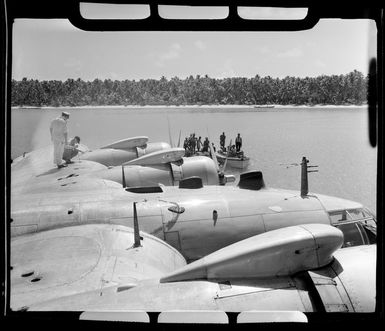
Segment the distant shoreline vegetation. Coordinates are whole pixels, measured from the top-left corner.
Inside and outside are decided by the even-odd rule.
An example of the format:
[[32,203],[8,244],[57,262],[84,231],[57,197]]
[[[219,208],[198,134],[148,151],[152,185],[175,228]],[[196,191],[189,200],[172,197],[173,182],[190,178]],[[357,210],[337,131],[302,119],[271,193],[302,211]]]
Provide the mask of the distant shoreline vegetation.
[[11,95],[12,107],[30,106],[35,107],[54,107],[105,106],[136,105],[140,106],[229,105],[317,105],[364,105],[367,101],[367,78],[360,72],[355,70],[347,74],[301,78],[295,77],[276,78],[256,76],[252,78],[237,77],[218,79],[199,75],[195,77],[191,76],[185,79],[174,77],[168,80],[164,77],[158,80],[153,79],[129,80],[120,81],[108,79],[104,80],[96,79],[92,81],[88,81],[69,79],[63,82],[58,80],[42,81],[24,78],[20,81],[12,80]]

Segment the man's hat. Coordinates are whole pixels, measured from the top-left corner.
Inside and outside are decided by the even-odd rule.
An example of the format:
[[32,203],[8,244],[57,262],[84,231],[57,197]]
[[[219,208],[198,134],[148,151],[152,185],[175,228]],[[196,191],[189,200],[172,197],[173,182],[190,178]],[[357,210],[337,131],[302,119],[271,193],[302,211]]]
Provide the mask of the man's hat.
[[63,111],[62,114],[62,116],[66,116],[68,117],[71,115],[67,112]]

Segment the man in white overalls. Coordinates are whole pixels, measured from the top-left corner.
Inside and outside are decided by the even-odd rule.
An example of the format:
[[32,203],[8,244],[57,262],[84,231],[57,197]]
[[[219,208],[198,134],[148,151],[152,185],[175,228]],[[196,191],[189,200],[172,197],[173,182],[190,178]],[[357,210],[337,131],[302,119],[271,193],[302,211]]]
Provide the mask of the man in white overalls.
[[63,162],[62,158],[64,150],[64,146],[68,144],[67,121],[69,117],[69,113],[65,112],[62,112],[61,116],[55,119],[51,122],[50,129],[51,139],[53,143],[54,147],[54,162],[59,169],[68,166]]
[[242,144],[242,137],[241,139],[239,132],[235,140],[236,150],[236,152],[240,152]]

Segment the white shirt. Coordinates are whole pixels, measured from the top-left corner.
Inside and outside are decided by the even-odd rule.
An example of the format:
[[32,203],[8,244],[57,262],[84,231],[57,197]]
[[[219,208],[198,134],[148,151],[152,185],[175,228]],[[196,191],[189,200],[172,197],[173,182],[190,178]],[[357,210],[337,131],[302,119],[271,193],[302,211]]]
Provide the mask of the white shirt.
[[67,134],[67,122],[64,118],[61,117],[54,119],[51,123],[50,127],[51,131],[51,136],[52,140],[59,140],[64,142],[65,140],[65,136],[63,135]]

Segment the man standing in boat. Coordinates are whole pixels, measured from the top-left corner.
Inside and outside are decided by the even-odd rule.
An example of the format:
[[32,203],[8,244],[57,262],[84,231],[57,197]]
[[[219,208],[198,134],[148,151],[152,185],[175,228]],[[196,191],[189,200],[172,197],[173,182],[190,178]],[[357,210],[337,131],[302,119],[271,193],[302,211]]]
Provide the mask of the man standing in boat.
[[224,131],[221,136],[220,134],[220,146],[222,151],[225,151],[225,141],[226,137]]
[[202,145],[203,144],[201,140],[201,136],[200,135],[197,141],[197,151],[200,152]]
[[189,144],[188,137],[185,137],[183,148],[187,151],[189,147]]
[[68,144],[68,140],[67,121],[69,118],[69,113],[63,111],[60,117],[53,120],[50,125],[50,130],[51,140],[54,146],[54,162],[59,169],[68,166],[63,162],[62,158],[64,150],[64,146]]
[[208,152],[209,146],[209,142],[208,137],[205,137],[205,139],[203,143],[203,147],[202,152]]
[[195,133],[193,133],[191,137],[190,144],[192,152],[193,156],[194,155],[196,150],[196,146],[197,138],[195,137]]
[[236,152],[239,152],[241,150],[242,144],[242,137],[241,139],[239,132],[235,140],[236,150]]

